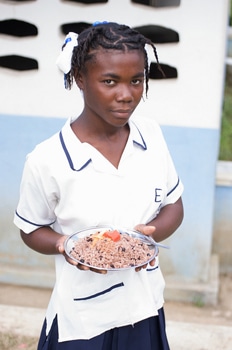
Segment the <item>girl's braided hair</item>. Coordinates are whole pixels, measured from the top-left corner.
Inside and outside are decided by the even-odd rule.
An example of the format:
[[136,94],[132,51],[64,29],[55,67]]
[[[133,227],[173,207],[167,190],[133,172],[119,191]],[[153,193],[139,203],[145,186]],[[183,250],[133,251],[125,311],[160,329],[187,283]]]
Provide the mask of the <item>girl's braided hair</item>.
[[85,70],[85,63],[95,57],[95,53],[94,51],[100,48],[106,49],[121,50],[121,51],[140,50],[144,55],[145,85],[146,96],[148,91],[149,71],[149,66],[147,52],[144,46],[147,44],[151,46],[153,50],[159,70],[164,74],[160,66],[156,48],[150,39],[147,38],[137,31],[132,29],[128,26],[119,24],[112,22],[104,22],[92,26],[82,31],[78,37],[78,45],[74,47],[72,57],[70,72],[65,76],[66,80],[66,88],[71,89],[76,73]]

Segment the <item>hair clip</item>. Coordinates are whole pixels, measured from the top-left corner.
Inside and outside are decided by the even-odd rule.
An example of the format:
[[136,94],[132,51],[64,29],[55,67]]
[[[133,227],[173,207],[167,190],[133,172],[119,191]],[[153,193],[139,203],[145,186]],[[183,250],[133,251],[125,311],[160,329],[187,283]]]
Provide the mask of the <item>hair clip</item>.
[[100,25],[107,24],[110,22],[106,21],[101,21],[103,22],[99,21],[95,21],[92,25],[93,26],[99,26]]

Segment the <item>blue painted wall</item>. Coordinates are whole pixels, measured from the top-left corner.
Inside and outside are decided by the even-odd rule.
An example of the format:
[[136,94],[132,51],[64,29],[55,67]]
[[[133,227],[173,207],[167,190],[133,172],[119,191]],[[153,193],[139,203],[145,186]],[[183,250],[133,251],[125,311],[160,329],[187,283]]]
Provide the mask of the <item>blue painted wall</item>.
[[[52,118],[38,118],[4,115],[0,115],[0,128],[1,132],[0,145],[0,233],[0,262],[1,266],[0,277],[0,281],[12,283],[17,280],[17,269],[21,267],[24,268],[35,268],[40,269],[53,267],[53,262],[52,258],[31,251],[22,243],[18,229],[14,226],[13,221],[14,212],[18,201],[19,193],[19,188],[26,155],[39,143],[59,130],[64,123],[64,119]],[[19,277],[17,283],[27,283],[25,276]],[[33,278],[29,277],[29,285]],[[38,281],[39,286],[42,281]],[[31,275],[34,275],[32,270]]]
[[[215,168],[217,160],[219,130],[211,129],[179,127],[164,125],[162,129],[180,176],[185,186],[183,198],[185,209],[185,218],[181,227],[174,236],[169,239],[171,250],[163,252],[161,257],[165,262],[162,267],[167,274],[177,273],[186,278],[197,279],[200,273],[203,280],[207,278],[207,274],[202,276],[201,264],[207,264],[211,253],[212,228],[215,181]],[[0,228],[3,240],[0,247],[0,260],[4,263],[17,264],[41,267],[41,264],[50,264],[39,255],[26,249],[19,238],[18,231],[12,223],[14,211],[17,204],[21,177],[26,154],[32,150],[34,146],[59,130],[66,121],[62,118],[55,118],[8,116],[0,115],[0,122],[1,137],[0,158],[1,169],[0,176],[0,190],[1,196],[0,207],[1,211]]]
[[[170,238],[170,244],[172,248],[169,253],[165,252],[165,260],[167,268],[167,273],[175,273],[176,270],[187,279],[195,278],[205,282],[210,266],[209,266],[212,244],[212,237],[214,217],[215,182],[217,158],[218,152],[220,131],[215,129],[193,128],[166,126],[162,126],[163,131],[171,153],[173,157],[178,171],[185,187],[183,198],[185,213],[184,221],[180,228],[175,235]],[[201,268],[204,266],[205,270]]]

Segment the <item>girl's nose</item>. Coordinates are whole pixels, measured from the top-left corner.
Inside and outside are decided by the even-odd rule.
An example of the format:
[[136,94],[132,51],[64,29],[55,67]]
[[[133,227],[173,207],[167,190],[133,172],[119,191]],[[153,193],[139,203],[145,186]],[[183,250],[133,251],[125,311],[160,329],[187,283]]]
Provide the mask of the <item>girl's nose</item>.
[[131,102],[133,99],[133,95],[131,91],[131,87],[127,85],[120,85],[117,92],[117,101],[120,102]]

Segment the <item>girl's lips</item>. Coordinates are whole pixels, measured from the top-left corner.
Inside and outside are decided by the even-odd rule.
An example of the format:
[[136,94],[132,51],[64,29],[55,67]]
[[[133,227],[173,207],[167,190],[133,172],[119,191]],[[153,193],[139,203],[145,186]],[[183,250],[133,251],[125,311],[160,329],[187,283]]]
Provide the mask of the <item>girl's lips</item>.
[[128,110],[122,109],[118,110],[113,110],[113,112],[120,113],[129,113],[132,111],[130,110],[126,109]]
[[114,110],[111,112],[115,115],[117,115],[123,117],[127,117],[131,115],[133,111],[131,110],[124,110],[120,109],[122,110]]

